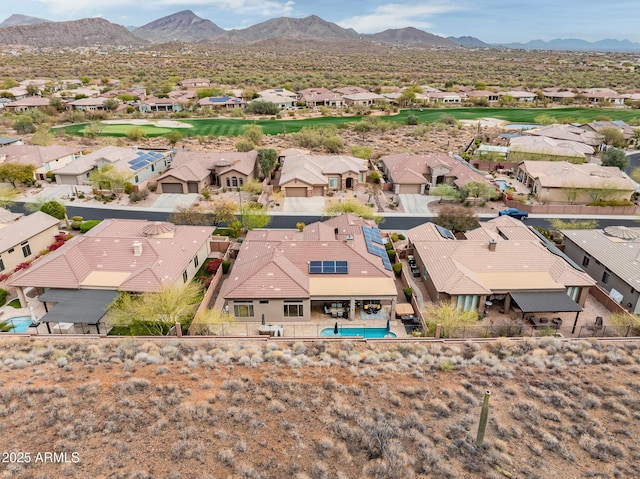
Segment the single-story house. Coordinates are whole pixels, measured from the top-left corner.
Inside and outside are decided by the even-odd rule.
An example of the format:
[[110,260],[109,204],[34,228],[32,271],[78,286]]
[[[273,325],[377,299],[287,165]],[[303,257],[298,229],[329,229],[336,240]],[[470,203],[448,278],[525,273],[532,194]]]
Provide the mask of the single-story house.
[[32,261],[44,250],[54,243],[59,232],[58,226],[59,220],[45,213],[39,211],[32,214],[11,220],[11,216],[3,215],[7,220],[0,222],[0,274],[5,275],[12,273],[19,264]]
[[246,105],[246,101],[240,98],[227,96],[211,97],[202,98],[198,101],[198,105],[201,107],[224,108],[227,109],[242,108]]
[[281,109],[289,109],[295,107],[300,97],[297,93],[292,92],[284,88],[277,88],[273,89],[269,89],[257,92],[258,96],[254,101],[262,101],[276,104]]
[[520,90],[513,90],[512,91],[500,92],[499,94],[501,97],[508,96],[513,98],[516,102],[533,102],[537,98],[537,94],[533,92],[524,91]]
[[330,190],[338,190],[353,189],[359,184],[366,183],[367,163],[364,159],[341,155],[337,156],[295,155],[286,157],[282,165],[278,185],[285,197],[300,197],[323,196]]
[[299,91],[302,101],[304,101],[309,108],[313,108],[321,106],[330,107],[344,107],[345,102],[341,94],[337,93],[325,88],[308,88]]
[[459,239],[448,230],[429,222],[411,229],[407,233],[410,249],[413,253],[417,268],[432,301],[451,303],[461,310],[483,313],[488,302],[499,304],[504,311],[508,311],[522,299],[534,300],[538,296],[543,303],[553,296],[553,301],[568,309],[550,309],[550,311],[580,311],[585,302],[589,289],[595,282],[586,273],[563,257],[552,245],[521,222],[507,216],[502,216],[483,223],[479,228],[465,232],[465,239]]
[[499,94],[495,92],[487,90],[473,90],[465,92],[466,97],[472,99],[485,99],[491,103],[499,101]]
[[602,103],[608,103],[616,105],[623,105],[625,100],[624,96],[620,94],[614,90],[607,88],[588,88],[582,90],[582,95],[586,97],[589,102],[597,104]]
[[372,92],[366,92],[362,93],[358,93],[343,95],[343,99],[346,105],[351,106],[368,106],[373,104],[379,101],[388,101],[385,97]]
[[369,90],[366,89],[358,86],[347,86],[345,87],[337,88],[333,89],[333,92],[337,93],[343,96],[346,95],[351,95],[361,93],[369,93]]
[[30,96],[24,98],[7,103],[4,107],[8,110],[11,110],[16,112],[25,111],[32,109],[42,109],[48,107],[50,104],[50,99],[46,97],[36,96]]
[[211,82],[209,79],[199,78],[193,78],[189,79],[180,80],[179,85],[183,88],[206,88],[211,86]]
[[183,106],[181,102],[176,99],[168,98],[160,98],[149,96],[139,102],[138,107],[139,111],[144,113],[161,112],[179,112],[183,110]]
[[610,296],[633,314],[640,314],[640,227],[610,226],[604,229],[582,230],[562,230],[565,246],[564,253],[583,268],[602,288],[609,292]]
[[484,175],[462,159],[446,153],[428,153],[424,154],[398,153],[399,154],[386,155],[380,158],[383,172],[392,184],[396,194],[428,194],[430,188],[443,183],[454,185],[458,188],[471,181],[488,182]]
[[563,103],[572,102],[576,95],[574,92],[566,89],[556,88],[545,88],[542,93],[545,98],[553,102],[558,103]]
[[89,184],[89,174],[94,170],[110,164],[119,170],[125,171],[131,175],[130,182],[135,186],[143,183],[166,170],[171,164],[174,152],[170,150],[159,151],[120,147],[108,146],[91,153],[78,157],[73,161],[55,171],[57,184],[80,185]]
[[86,111],[105,110],[104,102],[109,99],[105,97],[91,97],[89,98],[84,98],[68,102],[67,105],[71,107],[72,109],[82,111]]
[[58,145],[48,146],[27,145],[19,144],[12,144],[0,149],[0,163],[12,162],[31,165],[35,166],[34,177],[38,180],[47,180],[47,172],[55,172],[59,169],[70,163],[80,156],[81,151],[76,148]]
[[516,162],[524,159],[533,160],[559,161],[564,160],[574,163],[583,163],[596,153],[593,147],[585,143],[569,140],[563,140],[551,138],[544,136],[519,136],[510,139],[508,150],[509,160]]
[[439,103],[462,103],[464,95],[457,92],[449,92],[437,91],[435,92],[430,92],[424,93],[430,102]]
[[636,133],[636,130],[625,122],[621,120],[614,121],[595,121],[581,125],[579,127],[588,131],[592,131],[601,134],[602,130],[611,129],[619,131],[623,136],[626,141],[628,141],[634,137]]
[[569,203],[584,204],[599,200],[629,200],[635,189],[634,183],[617,167],[607,167],[591,163],[575,164],[564,161],[523,161],[518,164],[515,175],[518,181],[526,185],[538,201],[550,203]]
[[268,322],[310,321],[313,311],[338,318],[367,318],[365,311],[370,303],[385,306],[384,318],[395,317],[395,307],[398,295],[391,266],[379,231],[373,222],[345,214],[306,225],[302,231],[262,229],[249,231],[242,244],[229,278],[225,282],[221,293],[235,319],[246,321],[260,321],[263,315]]
[[603,143],[603,136],[598,133],[592,131],[588,131],[577,126],[560,124],[554,124],[537,128],[524,130],[522,135],[533,136],[541,136],[559,140],[567,140],[582,143],[594,147],[594,149],[600,148]]
[[210,185],[217,188],[228,188],[239,189],[246,183],[258,178],[257,151],[253,150],[248,152],[201,152],[179,151],[175,154],[170,169],[157,179],[161,193],[199,193],[205,188]]

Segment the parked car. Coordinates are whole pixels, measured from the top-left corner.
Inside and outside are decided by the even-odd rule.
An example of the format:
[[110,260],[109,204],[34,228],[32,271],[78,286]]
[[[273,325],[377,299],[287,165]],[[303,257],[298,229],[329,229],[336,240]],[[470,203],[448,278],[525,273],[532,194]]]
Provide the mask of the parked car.
[[516,208],[509,208],[502,210],[499,212],[499,216],[509,216],[520,220],[524,219],[528,217],[528,212],[523,210],[520,210]]
[[420,277],[420,271],[416,267],[412,267],[411,270],[412,273],[414,277]]

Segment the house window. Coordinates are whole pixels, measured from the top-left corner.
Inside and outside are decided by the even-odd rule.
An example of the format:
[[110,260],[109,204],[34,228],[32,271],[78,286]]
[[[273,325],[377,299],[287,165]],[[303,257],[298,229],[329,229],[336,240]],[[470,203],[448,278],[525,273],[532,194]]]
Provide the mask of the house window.
[[602,283],[607,284],[609,280],[610,276],[609,272],[605,271],[604,270],[602,277]]
[[303,317],[303,305],[301,301],[284,301],[284,317]]
[[479,300],[479,295],[459,295],[457,298],[457,304],[456,306],[459,311],[475,311],[477,308]]
[[330,188],[337,189],[338,187],[338,177],[330,177],[329,180],[329,184]]
[[197,255],[196,255],[193,260],[194,266],[196,268],[198,267],[199,263],[199,259]]
[[188,274],[186,270],[184,270],[183,273],[182,278],[183,276],[183,282],[186,283],[187,283],[188,279]]
[[231,186],[230,179],[228,176],[226,179],[226,186],[229,187]]
[[573,301],[577,302],[580,296],[581,291],[581,287],[568,287],[567,290],[567,294]]
[[253,301],[239,302],[235,301],[234,304],[234,315],[237,317],[254,317],[254,310]]
[[269,300],[260,300],[259,303],[262,304],[269,304]]
[[4,271],[5,268],[2,258],[0,258],[0,271]]
[[151,167],[151,171],[154,172],[155,170],[155,164],[152,164]]
[[15,250],[14,248],[10,248],[7,252],[9,254],[13,253]]
[[31,250],[27,240],[26,242],[21,243],[22,251],[25,258],[31,255]]
[[139,178],[138,175],[135,175],[134,181],[136,182],[134,183],[138,183],[139,182]]
[[239,178],[239,186],[242,187],[243,185],[243,178]]
[[235,177],[232,177],[232,187],[236,187],[238,186],[238,182],[237,177],[233,176]]
[[589,257],[585,256],[583,258],[582,265],[586,267],[589,265]]

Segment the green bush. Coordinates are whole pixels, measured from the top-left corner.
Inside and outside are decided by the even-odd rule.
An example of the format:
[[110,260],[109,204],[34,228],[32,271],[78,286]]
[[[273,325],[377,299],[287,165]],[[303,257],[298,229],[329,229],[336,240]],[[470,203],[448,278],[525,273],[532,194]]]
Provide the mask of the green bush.
[[402,263],[398,262],[399,263],[394,263],[392,266],[392,268],[394,272],[399,277],[402,270]]
[[0,306],[4,306],[5,303],[8,295],[8,291],[4,290],[5,289],[0,288]]
[[401,234],[398,234],[397,236],[399,240],[404,240],[406,239],[405,235]]
[[400,236],[396,233],[392,233],[390,237],[391,237],[392,242],[394,242],[394,243],[398,241],[399,237]]
[[417,117],[414,115],[409,115],[408,117],[407,115],[406,121],[407,125],[418,125],[419,121],[418,117]]
[[124,193],[128,195],[132,194],[134,191],[134,186],[132,183],[128,182],[127,181],[124,185]]
[[223,274],[227,274],[230,268],[231,264],[231,262],[227,260],[223,260],[221,264],[223,272]]
[[83,222],[79,229],[81,233],[85,233],[94,227],[102,221],[99,220],[88,220],[84,222]]
[[413,292],[411,287],[405,287],[403,290],[403,292],[408,302],[411,302],[411,300]]
[[390,241],[384,244],[386,250],[388,251],[393,250],[393,243]]
[[396,256],[397,254],[395,250],[387,250],[387,253],[389,258],[392,263],[395,262]]

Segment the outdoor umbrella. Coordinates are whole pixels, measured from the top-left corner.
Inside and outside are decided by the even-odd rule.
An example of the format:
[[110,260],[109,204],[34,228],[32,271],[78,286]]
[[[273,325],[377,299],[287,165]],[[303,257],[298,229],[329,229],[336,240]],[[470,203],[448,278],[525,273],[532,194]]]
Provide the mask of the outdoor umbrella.
[[338,322],[336,322],[334,326],[334,334],[337,335],[339,334],[339,329]]
[[264,326],[265,324],[265,316],[266,315],[262,314],[261,319],[261,325]]
[[391,320],[387,319],[386,326],[386,331],[389,332],[390,330],[390,321]]

